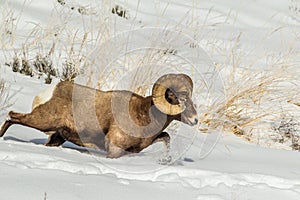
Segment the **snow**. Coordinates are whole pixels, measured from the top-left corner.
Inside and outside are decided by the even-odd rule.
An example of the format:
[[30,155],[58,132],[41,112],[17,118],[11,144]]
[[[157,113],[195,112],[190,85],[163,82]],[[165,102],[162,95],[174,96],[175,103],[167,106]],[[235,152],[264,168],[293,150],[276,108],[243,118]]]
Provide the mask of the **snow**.
[[[155,144],[138,154],[126,156],[116,159],[105,159],[105,152],[81,148],[67,142],[61,147],[45,147],[46,135],[33,129],[15,125],[11,127],[0,141],[0,196],[6,199],[191,199],[199,200],[262,199],[300,199],[300,152],[265,147],[248,141],[234,135],[217,131],[210,134],[199,132],[193,127],[181,124],[171,137],[171,154],[175,163],[168,165],[160,165],[157,161],[161,158],[163,150],[162,144]],[[128,1],[120,0],[116,2],[129,10],[129,20],[117,18],[114,25],[129,30],[141,27],[179,28],[188,33],[188,24],[201,24],[201,30],[195,29],[193,33],[202,39],[199,43],[215,63],[227,62],[228,54],[222,54],[221,46],[227,48],[239,33],[243,33],[237,53],[245,53],[242,66],[253,63],[253,72],[271,63],[273,58],[261,58],[267,53],[273,56],[285,54],[292,45],[296,50],[290,53],[293,63],[299,62],[297,55],[300,46],[293,36],[299,29],[299,14],[290,11],[289,5],[297,6],[297,1],[288,2],[283,0],[269,1],[265,0],[247,1],[222,0],[206,1],[187,0],[183,2],[178,0],[142,1]],[[62,13],[60,4],[54,2],[13,0],[1,5],[4,9],[11,8],[22,17],[18,18],[20,29],[27,33],[33,28],[35,24],[40,24],[44,27],[62,25],[64,19],[57,21],[52,19],[59,19],[58,13]],[[20,112],[30,112],[33,98],[50,86],[44,84],[42,79],[27,77],[13,72],[4,65],[6,56],[1,55],[1,78],[10,85],[10,92],[14,95],[12,99],[13,106],[9,109]],[[83,5],[98,14],[97,6],[102,5],[97,1],[75,1],[65,1],[69,7]],[[70,23],[72,28],[83,31],[85,27],[77,27],[83,16],[74,14]],[[14,44],[20,48],[23,35],[19,33]],[[225,76],[230,72],[225,69],[219,76]],[[136,40],[134,46],[138,46],[140,41]],[[0,116],[2,123],[6,115]],[[52,87],[60,80],[54,80]],[[146,34],[147,28],[146,31],[137,33]],[[269,33],[280,28],[272,34]]]

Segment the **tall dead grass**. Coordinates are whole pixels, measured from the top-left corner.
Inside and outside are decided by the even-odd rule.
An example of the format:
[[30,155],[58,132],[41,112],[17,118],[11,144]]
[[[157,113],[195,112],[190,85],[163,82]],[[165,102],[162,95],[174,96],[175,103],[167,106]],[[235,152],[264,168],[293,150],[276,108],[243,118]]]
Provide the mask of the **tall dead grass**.
[[[31,22],[26,25],[21,23],[22,16],[29,4],[34,4],[34,1],[24,1],[22,8],[20,12],[15,10],[8,1],[5,1],[5,5],[1,5],[1,12],[3,16],[0,21],[1,25],[0,33],[1,45],[6,65],[13,67],[15,61],[26,61],[32,71],[31,76],[44,77],[47,83],[53,78],[59,78],[63,80],[69,80],[73,79],[79,74],[84,73],[89,64],[93,62],[88,55],[93,51],[95,46],[104,41],[111,36],[110,25],[111,20],[108,14],[111,10],[111,2],[107,0],[98,3],[100,9],[96,12],[92,7],[75,4],[73,2],[57,1],[53,1],[54,8],[51,14],[52,18],[45,24]],[[42,72],[34,67],[37,66],[45,66],[46,59],[53,69],[58,72],[55,76],[50,77],[48,72]]]
[[[299,70],[300,61],[297,61],[298,47],[291,43],[291,47],[286,50],[281,50],[280,54],[266,51],[262,54],[258,54],[250,60],[249,55],[250,53],[240,48],[240,44],[241,34],[236,34],[232,40],[225,45],[211,42],[212,48],[226,58],[223,62],[218,63],[220,71],[224,72],[222,75],[226,81],[224,83],[225,94],[226,98],[222,101],[212,105],[200,117],[200,122],[203,122],[199,126],[200,131],[208,132],[217,128],[237,135],[259,144],[273,146],[274,141],[270,139],[275,133],[271,125],[277,121],[281,121],[286,117],[293,119],[300,119],[300,109],[296,105],[300,102],[299,87],[300,83]],[[256,46],[257,50],[263,49],[265,44],[263,39]],[[266,38],[281,29],[277,29],[267,34]],[[295,35],[295,43],[297,43],[297,35]],[[281,36],[275,39],[282,40]],[[271,141],[267,145],[267,140]]]
[[9,88],[1,78],[0,80],[0,116],[1,114],[1,113],[12,105],[11,101],[11,97],[9,93]]

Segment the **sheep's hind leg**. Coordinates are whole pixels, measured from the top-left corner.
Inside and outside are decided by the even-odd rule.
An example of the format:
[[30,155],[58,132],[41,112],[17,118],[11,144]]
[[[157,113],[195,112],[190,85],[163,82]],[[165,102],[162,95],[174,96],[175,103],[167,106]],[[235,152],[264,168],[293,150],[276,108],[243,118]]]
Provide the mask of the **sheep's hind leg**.
[[66,140],[61,136],[60,131],[59,133],[58,131],[54,133],[49,136],[47,142],[46,141],[45,146],[55,147],[58,146],[62,145]]
[[19,113],[12,111],[10,111],[8,115],[9,115],[11,123],[13,124],[17,124],[29,127],[34,128],[43,132],[54,131],[57,129],[54,127],[59,127],[59,124],[57,124],[56,120],[55,120],[48,115],[44,113],[37,109],[35,109],[30,113],[25,114],[23,113]]
[[1,125],[0,130],[0,137],[2,137],[5,133],[7,130],[13,123],[10,119],[8,119]]
[[51,131],[52,128],[57,126],[58,125],[53,123],[54,121],[49,120],[49,118],[48,117],[43,115],[38,111],[26,114],[22,113],[18,113],[13,111],[10,111],[8,115],[8,119],[2,124],[0,131],[0,137],[2,137],[10,126],[14,124],[17,124],[33,128],[44,132]]
[[20,124],[19,118],[24,116],[27,114],[16,113],[12,111],[10,111],[6,120],[1,126],[0,131],[0,137],[2,137],[6,132],[9,127],[14,124]]
[[159,142],[163,142],[165,147],[164,157],[160,159],[159,159],[158,163],[164,165],[170,164],[172,160],[172,158],[170,154],[170,137],[168,133],[167,132],[163,132],[161,133],[154,139],[153,143]]

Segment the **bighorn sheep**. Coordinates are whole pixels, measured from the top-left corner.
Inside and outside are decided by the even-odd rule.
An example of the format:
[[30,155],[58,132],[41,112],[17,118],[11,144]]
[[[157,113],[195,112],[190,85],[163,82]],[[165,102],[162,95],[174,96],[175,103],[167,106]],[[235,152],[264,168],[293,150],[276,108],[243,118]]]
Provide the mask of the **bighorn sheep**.
[[28,114],[24,114],[10,111],[8,118],[2,125],[0,131],[0,137],[2,137],[8,128],[13,124],[17,124],[34,128],[46,133],[50,136],[45,144],[47,146],[59,146],[68,141],[80,146],[103,149],[107,151],[107,158],[117,158],[127,153],[137,153],[155,142],[163,141],[169,148],[170,137],[168,133],[162,131],[174,120],[181,121],[192,126],[197,124],[197,113],[191,98],[192,97],[193,83],[190,77],[184,74],[168,74],[159,78],[152,88],[152,95],[147,97],[141,96],[132,92],[120,90],[108,91],[96,90],[67,81],[59,82],[53,89],[51,99],[44,99],[40,95],[35,98],[32,112]]

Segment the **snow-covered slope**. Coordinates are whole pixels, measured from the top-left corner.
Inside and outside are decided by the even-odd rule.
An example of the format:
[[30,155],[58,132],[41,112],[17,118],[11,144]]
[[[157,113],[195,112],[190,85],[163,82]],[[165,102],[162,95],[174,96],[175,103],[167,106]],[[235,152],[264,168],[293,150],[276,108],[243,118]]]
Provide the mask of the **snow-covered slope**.
[[[183,124],[171,137],[171,153],[175,162],[170,165],[161,165],[157,162],[161,155],[163,149],[161,144],[156,144],[148,148],[139,154],[127,156],[117,159],[105,159],[105,152],[82,149],[70,143],[65,143],[62,147],[52,148],[42,146],[47,139],[44,134],[38,131],[20,126],[12,126],[0,141],[0,199],[150,199],[193,199],[197,200],[246,199],[300,199],[300,152],[267,148],[251,143],[233,135],[220,132],[215,132],[210,134],[202,133]],[[208,44],[213,38],[216,43],[221,42],[226,46],[230,44],[230,39],[241,31],[246,37],[241,37],[239,52],[248,52],[249,59],[244,59],[241,65],[245,65],[255,59],[259,60],[252,66],[256,69],[262,64],[266,64],[268,60],[263,60],[259,55],[270,51],[274,55],[284,54],[289,47],[294,46],[299,50],[300,44],[287,34],[299,31],[299,13],[295,13],[290,6],[298,6],[297,1],[289,1],[279,0],[270,2],[266,0],[237,2],[232,0],[198,1],[161,0],[159,1],[117,1],[116,3],[129,10],[129,20],[117,18],[115,23],[121,28],[137,28],[147,26],[171,27],[178,26],[183,30],[191,24],[199,24],[199,26],[192,25],[196,39],[201,38],[201,44],[215,63],[226,62],[226,54],[220,55],[221,49],[216,49]],[[10,109],[21,112],[30,112],[33,98],[47,87],[42,79],[28,77],[12,72],[10,68],[2,65],[0,77],[10,86],[10,93],[14,95],[12,99],[13,105]],[[23,0],[16,0],[0,6],[6,9],[11,8],[17,13],[21,13],[18,23],[23,26],[17,28],[29,33],[33,24],[41,23],[50,26],[55,23],[53,17],[56,13],[53,9],[59,10],[61,5],[56,2],[40,1],[34,0],[23,4]],[[97,13],[97,8],[101,3],[94,1],[77,1],[65,1],[67,6],[78,8],[83,4],[90,13]],[[20,47],[24,38],[20,32],[16,37],[15,45]],[[81,15],[75,16],[71,26],[76,28],[76,19],[80,20]],[[7,54],[3,48],[4,53],[1,57],[1,64],[5,63]],[[281,30],[265,38],[269,32],[282,28]],[[295,64],[299,58],[291,56]],[[1,122],[6,118],[2,115]],[[83,27],[78,27],[79,33]],[[257,44],[265,40],[264,44]],[[296,54],[293,50],[290,55]],[[229,72],[225,70],[224,75]]]

